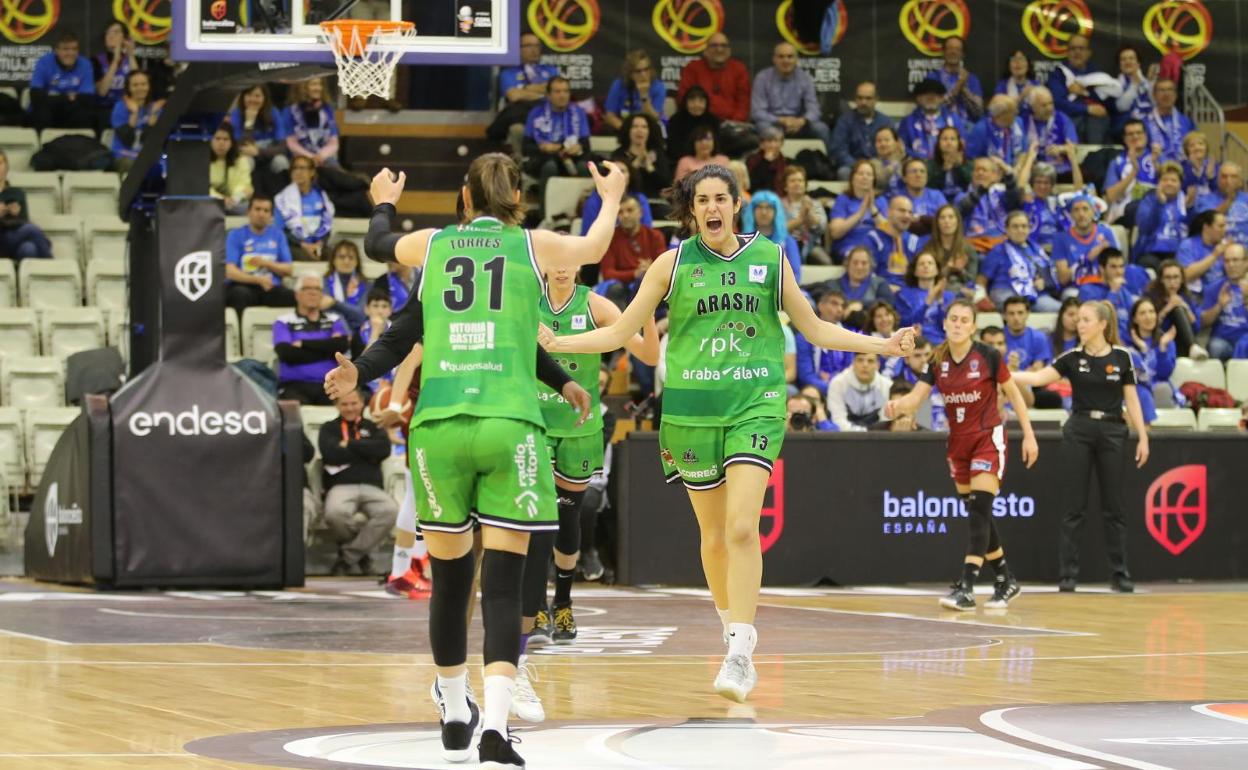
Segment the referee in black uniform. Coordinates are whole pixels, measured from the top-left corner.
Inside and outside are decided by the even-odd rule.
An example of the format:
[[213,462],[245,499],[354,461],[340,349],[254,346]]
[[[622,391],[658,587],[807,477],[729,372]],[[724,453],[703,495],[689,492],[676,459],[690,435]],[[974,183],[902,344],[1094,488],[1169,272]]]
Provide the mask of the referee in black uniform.
[[1129,426],[1136,428],[1138,440],[1134,457],[1138,468],[1143,466],[1149,456],[1149,442],[1135,384],[1135,377],[1130,351],[1118,345],[1118,324],[1114,307],[1106,301],[1090,301],[1080,305],[1077,326],[1080,344],[1057,358],[1051,365],[1034,372],[1015,372],[1015,382],[1040,388],[1066,377],[1072,385],[1072,414],[1063,427],[1063,478],[1068,481],[1069,500],[1061,522],[1059,546],[1059,590],[1075,591],[1079,567],[1079,534],[1087,508],[1093,468],[1098,480],[1112,590],[1129,593],[1135,589],[1127,565],[1123,491],[1123,477],[1126,469]]

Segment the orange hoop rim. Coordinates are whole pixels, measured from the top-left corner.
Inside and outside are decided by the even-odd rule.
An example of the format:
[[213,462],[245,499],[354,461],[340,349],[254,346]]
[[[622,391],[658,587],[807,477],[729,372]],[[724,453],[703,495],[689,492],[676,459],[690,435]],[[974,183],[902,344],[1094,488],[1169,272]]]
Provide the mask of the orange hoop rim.
[[[330,43],[340,55],[361,56],[365,51],[356,50],[356,46],[366,46],[376,33],[407,33],[415,29],[415,22],[407,21],[338,19],[329,21],[320,22],[319,26],[330,39]],[[356,31],[358,41],[353,45],[351,32]]]

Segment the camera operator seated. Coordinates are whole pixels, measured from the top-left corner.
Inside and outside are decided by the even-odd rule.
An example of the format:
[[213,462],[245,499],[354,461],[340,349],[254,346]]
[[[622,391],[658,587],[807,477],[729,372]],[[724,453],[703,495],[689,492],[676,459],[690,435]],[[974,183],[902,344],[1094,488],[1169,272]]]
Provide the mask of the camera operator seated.
[[816,399],[809,396],[798,394],[789,397],[787,404],[788,431],[795,432],[813,432],[836,431],[837,427],[828,419],[821,403]]

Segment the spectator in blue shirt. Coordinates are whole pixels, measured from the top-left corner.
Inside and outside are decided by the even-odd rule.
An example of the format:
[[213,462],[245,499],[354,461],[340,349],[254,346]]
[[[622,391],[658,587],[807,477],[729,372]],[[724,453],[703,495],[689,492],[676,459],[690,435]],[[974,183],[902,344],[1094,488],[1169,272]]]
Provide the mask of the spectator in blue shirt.
[[1154,87],[1155,110],[1144,118],[1151,146],[1160,146],[1160,157],[1162,161],[1180,161],[1183,156],[1183,141],[1187,134],[1195,129],[1193,122],[1176,108],[1177,96],[1177,86],[1171,79],[1158,79]]
[[978,121],[984,114],[984,100],[983,89],[977,76],[967,70],[964,63],[965,40],[957,35],[943,38],[942,45],[943,66],[929,73],[928,79],[939,81],[946,88],[945,104],[965,122]]
[[393,310],[397,311],[403,308],[412,294],[415,290],[420,277],[420,271],[412,267],[401,263],[392,262],[387,264],[388,271],[384,281],[379,282],[388,292]]
[[1245,297],[1248,290],[1248,259],[1243,245],[1234,242],[1226,248],[1224,256],[1225,268],[1225,278],[1215,285],[1210,286],[1204,297],[1201,312],[1203,325],[1211,326],[1211,336],[1208,349],[1211,356],[1225,362],[1230,358],[1248,330],[1248,310],[1245,305]]
[[943,323],[949,305],[958,295],[946,289],[947,282],[935,257],[930,252],[922,251],[908,266],[904,280],[904,285],[897,294],[897,304],[902,325],[919,325],[922,337],[934,344],[940,344],[945,338]]
[[[1133,224],[1136,203],[1148,190],[1156,186],[1158,170],[1161,162],[1160,145],[1149,147],[1146,129],[1142,121],[1131,119],[1124,123],[1123,134],[1124,151],[1109,164],[1104,182],[1105,200],[1110,204],[1112,216],[1128,228]],[[1143,186],[1137,191],[1137,184]]]
[[1188,232],[1186,200],[1182,190],[1183,171],[1180,165],[1172,161],[1163,163],[1159,173],[1158,186],[1141,200],[1136,213],[1137,238],[1132,250],[1134,261],[1141,266],[1156,270],[1164,259],[1173,258],[1181,242],[1187,237]]
[[1128,43],[1119,48],[1117,60],[1120,74],[1117,79],[1122,93],[1114,99],[1111,122],[1114,136],[1119,136],[1127,119],[1145,120],[1154,110],[1152,91],[1153,86],[1149,78],[1145,76],[1138,51],[1134,46]]
[[[364,305],[366,320],[354,333],[351,345],[351,358],[355,359],[362,353],[386,331],[390,328],[393,309],[390,294],[384,286],[375,284],[368,290]],[[374,393],[381,384],[392,384],[395,370],[392,369],[374,380],[364,385]]]
[[835,281],[835,286],[842,293],[849,311],[859,310],[879,300],[887,300],[892,301],[893,291],[887,280],[873,272],[873,258],[868,246],[858,245],[851,248],[844,261],[846,271]]
[[1200,212],[1192,221],[1190,227],[1191,235],[1180,243],[1175,257],[1183,268],[1189,291],[1198,298],[1204,298],[1225,279],[1223,257],[1234,240],[1227,237],[1227,216],[1215,210]]
[[1220,172],[1220,163],[1209,155],[1208,138],[1201,131],[1191,131],[1184,137],[1182,147],[1183,189],[1185,193],[1187,207],[1193,210],[1200,198],[1216,190]]
[[[797,385],[801,390],[821,399],[826,399],[828,384],[835,375],[849,367],[855,354],[844,351],[823,349],[815,346],[799,333],[795,333],[797,364]],[[839,325],[844,317],[846,304],[844,295],[838,289],[827,289],[817,298],[816,313],[822,320]]]
[[1208,352],[1195,343],[1195,334],[1200,326],[1200,303],[1188,290],[1182,265],[1174,258],[1162,261],[1157,271],[1157,276],[1146,288],[1146,293],[1157,310],[1163,332],[1173,328],[1177,330],[1176,341],[1177,355],[1195,358],[1208,358]]
[[[1007,213],[1020,209],[1021,197],[1013,169],[998,158],[984,157],[973,161],[972,188],[956,200],[955,204],[963,218],[968,238],[981,252],[985,252],[1004,238]],[[1024,170],[1029,171],[1029,162]]]
[[[647,227],[653,227],[653,215],[648,198],[642,193],[632,191],[631,171],[626,159],[620,150],[612,156],[612,160],[617,162],[617,169],[626,177],[626,185],[630,190],[629,194],[636,198],[641,210],[641,224]],[[590,191],[581,209],[581,235],[586,235],[597,217],[602,205],[601,195],[595,189]]]
[[540,178],[543,199],[546,182],[553,176],[588,176],[588,156],[590,129],[588,117],[580,106],[571,102],[570,82],[565,78],[558,76],[547,81],[547,98],[529,112],[526,123],[524,141],[524,151],[527,172]]
[[943,103],[947,88],[938,80],[924,80],[915,85],[912,92],[917,107],[898,124],[898,132],[907,155],[924,159],[932,159],[941,129],[954,128],[962,135],[966,135],[965,125],[961,118]]
[[1014,49],[1010,54],[1007,60],[1007,66],[1003,78],[999,80],[994,90],[994,94],[1004,94],[1013,98],[1019,103],[1020,117],[1026,117],[1030,111],[1029,98],[1032,90],[1041,84],[1035,76],[1030,58],[1023,49]]
[[282,175],[290,169],[290,161],[286,144],[288,133],[283,114],[273,106],[269,92],[265,84],[257,84],[248,87],[241,92],[235,105],[228,113],[227,121],[232,128],[241,155],[253,160],[253,184],[256,190],[273,196],[284,186],[281,181]]
[[90,61],[79,55],[79,40],[74,33],[66,31],[59,36],[52,52],[45,54],[36,62],[30,82],[31,112],[32,125],[39,130],[46,128],[98,128],[97,111],[95,100],[95,77]]
[[[1070,226],[1065,206],[1059,200],[1059,196],[1054,193],[1057,177],[1057,172],[1053,165],[1046,162],[1037,162],[1032,169],[1029,191],[1024,192],[1022,210],[1026,212],[1031,226],[1031,239],[1047,252],[1051,253],[1056,235]],[[1075,173],[1078,185],[1082,186],[1082,177],[1076,165]]]
[[837,197],[828,216],[828,226],[834,260],[838,254],[842,260],[853,247],[866,244],[868,233],[875,229],[877,221],[883,221],[884,213],[876,207],[876,172],[874,164],[869,159],[861,159],[854,164],[850,179],[849,189]]
[[780,246],[793,271],[795,279],[800,283],[801,267],[801,257],[800,248],[794,238],[788,234],[784,216],[777,215],[785,210],[779,198],[774,192],[764,190],[754,194],[749,203],[743,206],[741,211],[742,233],[757,231],[772,242]]
[[964,141],[958,128],[947,127],[940,130],[933,155],[928,164],[928,186],[941,192],[947,200],[952,201],[967,191],[972,183],[973,165],[966,155]]
[[1174,406],[1174,389],[1170,379],[1175,367],[1177,358],[1175,340],[1177,329],[1172,328],[1164,333],[1160,326],[1156,307],[1148,296],[1137,300],[1129,310],[1128,333],[1124,340],[1130,350],[1135,367],[1137,390],[1146,424],[1151,424],[1156,418],[1156,406],[1170,407]]
[[1078,139],[1074,124],[1068,116],[1056,110],[1052,93],[1045,86],[1038,86],[1030,90],[1028,112],[1017,118],[1028,148],[1036,147],[1038,159],[1052,164],[1056,170],[1059,182],[1071,182],[1073,173],[1079,172],[1076,161],[1076,147]]
[[119,21],[112,21],[107,25],[103,37],[103,49],[92,61],[96,94],[102,107],[109,109],[123,97],[126,79],[129,72],[140,69],[135,54],[135,44],[126,26]]
[[854,109],[843,113],[838,119],[832,134],[830,158],[837,170],[839,180],[848,180],[855,160],[875,157],[875,135],[882,128],[892,125],[892,120],[876,110],[877,92],[875,82],[865,81],[859,83],[855,91]]
[[1096,205],[1089,196],[1081,194],[1071,199],[1067,205],[1072,224],[1068,229],[1059,233],[1055,239],[1052,257],[1058,285],[1063,293],[1075,293],[1082,283],[1101,282],[1098,257],[1107,248],[1120,249],[1117,238],[1109,227],[1096,221]]
[[272,326],[272,341],[278,361],[279,398],[295,400],[303,404],[330,405],[330,401],[324,390],[324,376],[336,366],[335,353],[346,353],[350,344],[350,332],[340,316],[335,313],[321,310],[322,292],[321,278],[306,272],[296,279],[296,305],[292,312],[278,318]]
[[291,183],[279,193],[275,200],[278,220],[286,231],[292,252],[299,259],[317,261],[322,259],[323,248],[330,236],[333,223],[334,207],[328,196],[317,184],[317,172],[313,160],[305,155],[294,159],[291,168]]
[[487,137],[496,142],[506,140],[512,147],[514,157],[519,159],[522,155],[525,122],[529,111],[546,96],[546,83],[559,74],[557,67],[540,63],[542,48],[540,40],[536,34],[526,33],[520,36],[520,62],[518,66],[501,68],[499,79],[499,89],[504,103],[495,119],[487,131]]
[[886,279],[893,286],[899,288],[903,285],[905,275],[910,263],[919,251],[920,239],[908,230],[913,221],[913,207],[908,197],[899,195],[890,199],[886,218],[867,234],[866,246],[872,251],[876,274]]
[[325,99],[325,83],[323,77],[297,83],[292,89],[290,106],[287,112],[287,125],[289,130],[285,145],[293,158],[304,157],[313,160],[316,166],[336,165],[339,148],[339,130],[335,120],[333,107]]
[[156,122],[164,105],[164,100],[153,101],[149,76],[145,71],[133,70],[126,77],[123,97],[112,107],[111,124],[114,131],[112,148],[117,170],[124,174],[131,166],[141,150],[143,134]]
[[[938,190],[928,187],[928,170],[926,162],[918,158],[908,158],[902,162],[900,177],[901,184],[895,195],[905,196],[911,202],[913,216],[916,221],[925,217],[932,219],[940,208],[948,203],[946,197]],[[885,211],[888,207],[888,199],[882,195],[876,201],[877,209]]]
[[1060,302],[1055,296],[1055,287],[1050,259],[1041,247],[1030,238],[1030,222],[1025,212],[1015,210],[1007,216],[1006,239],[991,249],[979,266],[978,283],[986,289],[993,304],[999,308],[1008,300],[1021,300],[1041,312],[1055,312],[1060,306]]
[[21,188],[15,187],[8,182],[9,167],[7,154],[0,148],[0,258],[19,260],[29,258],[50,258],[52,254],[52,246],[45,234],[39,227],[30,221],[26,195]]
[[292,275],[292,259],[285,233],[274,222],[273,200],[262,196],[252,196],[247,213],[248,223],[230,232],[226,239],[226,304],[236,310],[240,318],[248,306],[289,307],[295,304],[294,293],[282,285],[282,278]]
[[1071,118],[1083,143],[1104,144],[1108,140],[1110,125],[1109,113],[1103,99],[1096,94],[1093,87],[1084,84],[1081,80],[1094,75],[1109,77],[1090,63],[1092,52],[1090,38],[1082,33],[1070,36],[1067,59],[1056,67],[1049,76],[1047,85],[1052,94],[1058,109]]
[[664,111],[666,88],[664,82],[658,78],[649,55],[643,49],[632,49],[625,56],[621,76],[612,82],[603,106],[605,112],[604,121],[612,132],[617,132],[623,127],[625,117],[635,114],[644,114],[657,123],[666,123]]
[[1009,165],[1017,167],[1027,150],[1027,143],[1023,125],[1018,119],[1018,104],[1011,98],[1001,94],[993,95],[988,106],[988,114],[973,126],[966,141],[966,153],[972,159],[987,156],[999,157]]
[[324,278],[324,298],[321,309],[331,310],[344,318],[351,329],[358,329],[366,320],[364,309],[364,300],[370,284],[360,270],[360,257],[358,248],[355,243],[347,240],[341,240],[333,247],[331,259]]
[[789,43],[779,43],[773,49],[772,66],[761,71],[756,75],[751,92],[751,118],[760,131],[771,126],[778,126],[786,137],[821,139],[830,158],[833,152],[831,131],[822,118],[822,112],[812,77],[798,67],[797,49]]
[[1003,315],[1005,326],[1005,339],[1007,351],[1007,360],[1017,357],[1017,369],[1022,370],[1037,370],[1042,368],[1052,360],[1051,348],[1047,337],[1042,331],[1028,326],[1027,322],[1030,315],[1030,308],[1027,301],[1020,297],[1011,297],[1004,300]]
[[1227,231],[1231,238],[1240,244],[1248,244],[1248,192],[1244,192],[1242,170],[1239,164],[1227,161],[1223,163],[1217,177],[1217,190],[1199,198],[1195,207],[1196,212],[1215,210],[1225,214],[1227,221]]

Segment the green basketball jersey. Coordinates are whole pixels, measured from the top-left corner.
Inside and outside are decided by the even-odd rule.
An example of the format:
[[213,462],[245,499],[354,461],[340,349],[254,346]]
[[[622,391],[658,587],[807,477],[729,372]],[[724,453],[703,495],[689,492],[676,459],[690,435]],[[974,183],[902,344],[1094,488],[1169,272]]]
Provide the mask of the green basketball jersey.
[[663,395],[663,421],[678,425],[728,425],[753,417],[785,417],[787,388],[784,371],[784,338],[778,314],[782,304],[781,287],[783,256],[780,247],[760,235],[739,236],[742,244],[732,255],[719,255],[695,236],[682,242],[678,249],[667,300],[669,304],[669,339],[666,354],[666,378]]
[[542,281],[528,232],[518,226],[507,226],[492,217],[479,217],[468,224],[448,227],[431,236],[418,291],[423,304],[424,338],[424,364],[421,368],[421,388],[411,426],[456,415],[483,417],[506,417],[544,425],[536,399],[535,355]]
[[[579,427],[575,426],[580,413],[572,408],[562,396],[544,384],[539,385],[538,396],[548,435],[552,437],[570,437],[601,434],[603,426],[599,405],[599,371],[602,358],[600,354],[583,354],[561,353],[555,355],[555,359],[573,379],[590,393],[592,401],[590,417]],[[558,336],[579,334],[596,328],[594,322],[589,300],[591,292],[588,286],[578,285],[571,297],[561,309],[554,310],[548,289],[540,300],[541,320]]]

